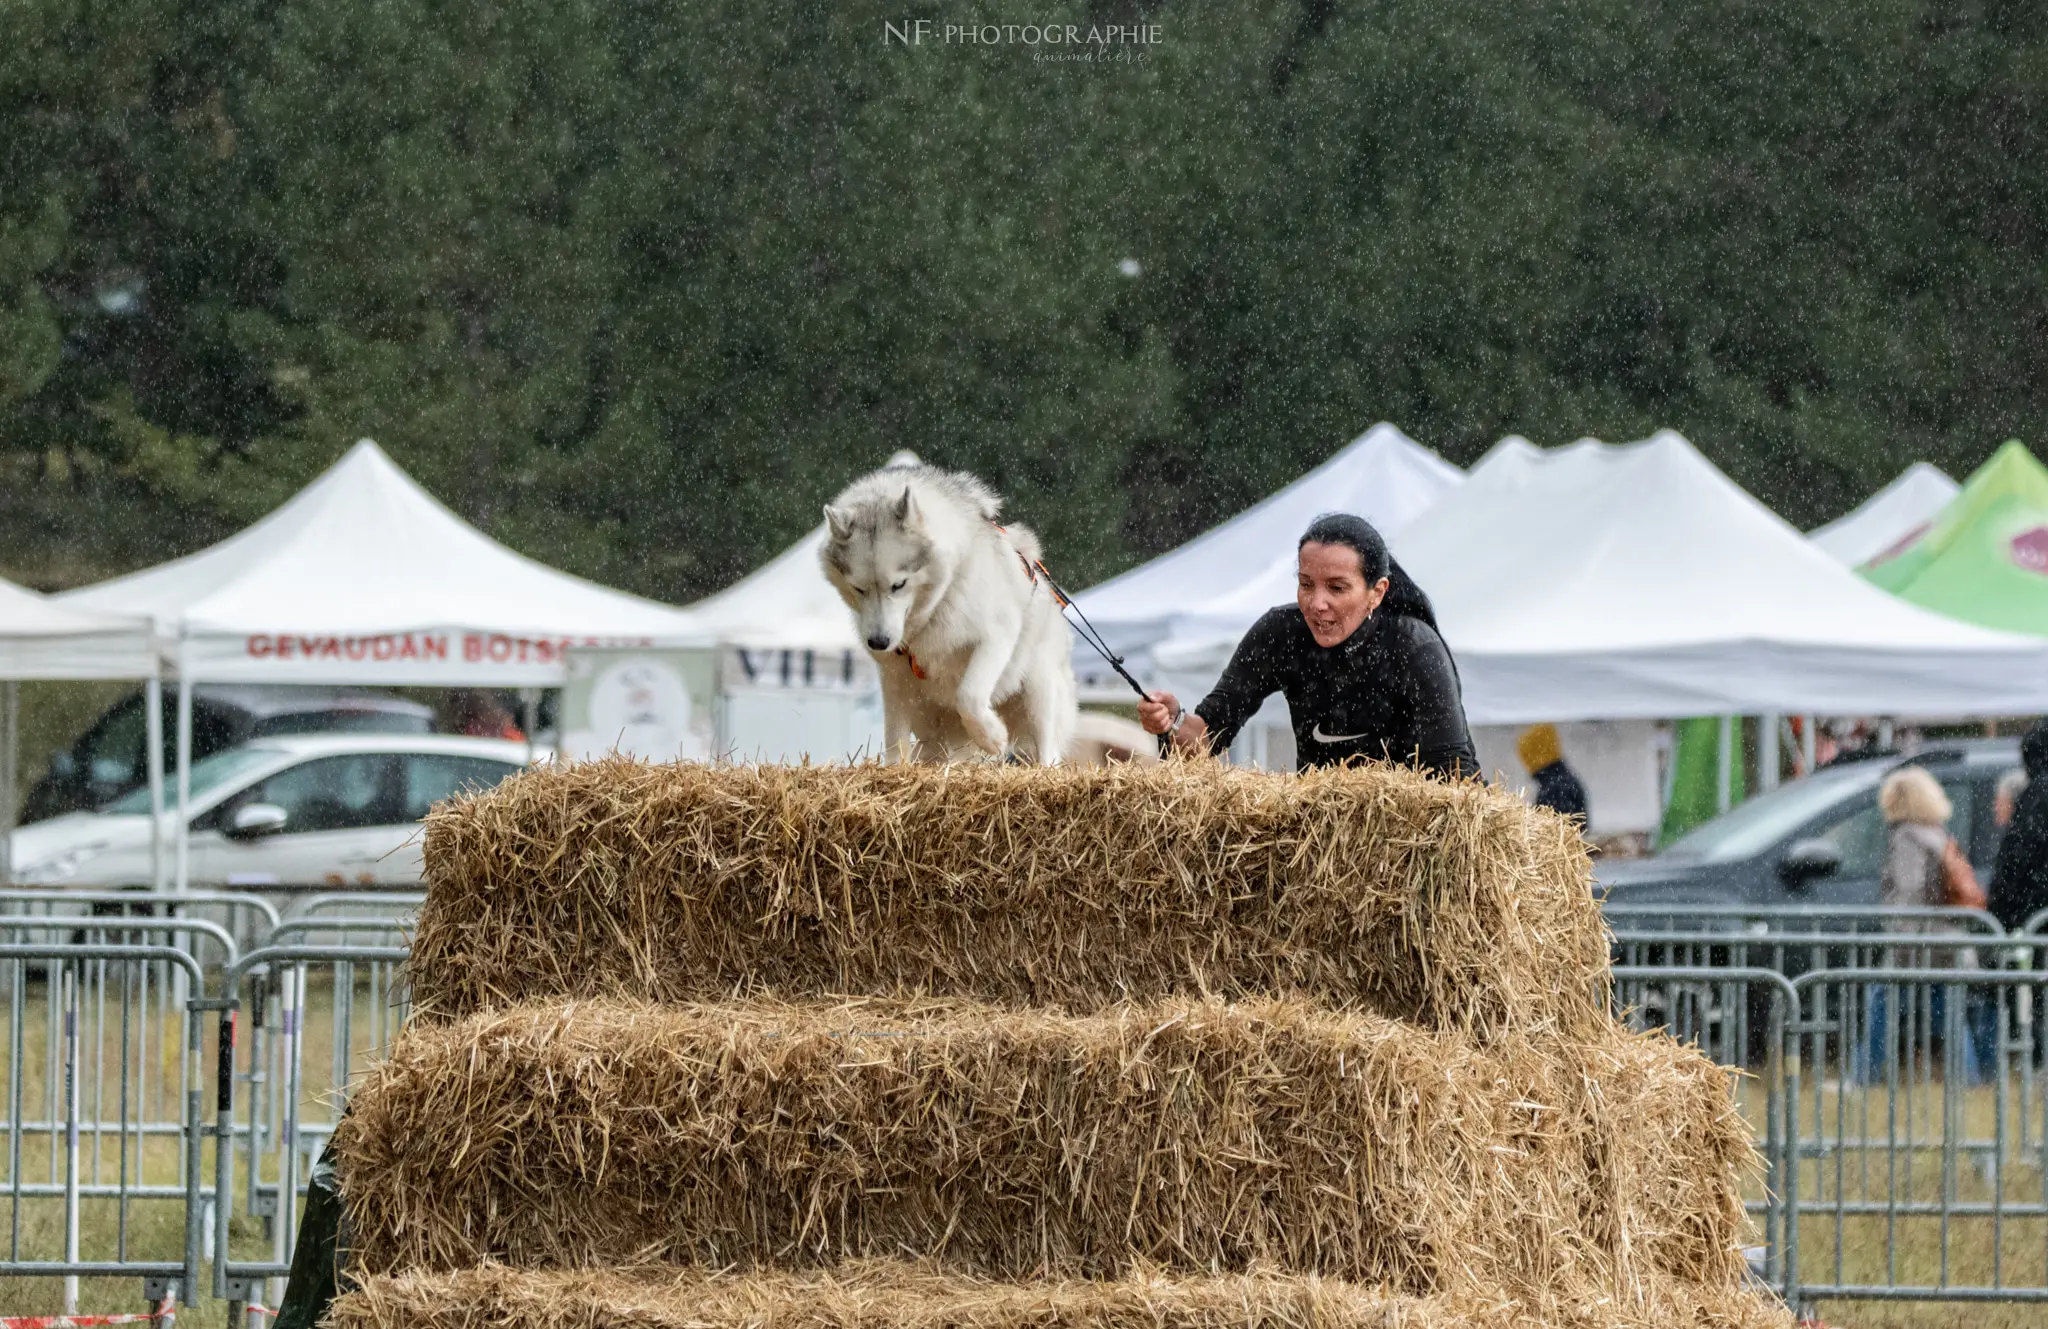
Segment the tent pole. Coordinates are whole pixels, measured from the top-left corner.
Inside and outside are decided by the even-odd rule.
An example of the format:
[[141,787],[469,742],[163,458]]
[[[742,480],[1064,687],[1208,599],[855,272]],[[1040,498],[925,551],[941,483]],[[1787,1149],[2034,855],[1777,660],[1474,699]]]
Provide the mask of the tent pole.
[[5,749],[0,751],[0,806],[0,840],[0,885],[13,886],[11,837],[16,825],[18,800],[19,712],[19,683],[9,679],[0,690],[0,721],[5,727]]
[[1723,715],[1718,719],[1717,744],[1717,810],[1722,813],[1728,812],[1732,804],[1733,743],[1732,738],[1733,716]]
[[1779,785],[1779,732],[1780,716],[1775,713],[1768,713],[1758,717],[1759,757],[1758,792],[1768,792]]
[[162,707],[163,695],[160,669],[154,669],[145,682],[145,706],[147,717],[147,772],[152,820],[151,841],[152,890],[161,894],[166,886],[163,825],[165,809],[165,774]]
[[191,686],[188,664],[181,648],[179,664],[176,729],[177,799],[177,830],[175,892],[183,895],[189,888],[189,811],[192,731]]

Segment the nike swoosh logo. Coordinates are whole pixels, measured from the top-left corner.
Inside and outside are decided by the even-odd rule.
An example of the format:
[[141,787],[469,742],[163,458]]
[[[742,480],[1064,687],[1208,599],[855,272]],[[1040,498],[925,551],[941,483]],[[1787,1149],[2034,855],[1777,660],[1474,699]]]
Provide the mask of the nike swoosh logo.
[[1364,732],[1348,735],[1331,735],[1324,733],[1319,722],[1312,728],[1311,737],[1319,743],[1332,744],[1357,740],[1369,736]]

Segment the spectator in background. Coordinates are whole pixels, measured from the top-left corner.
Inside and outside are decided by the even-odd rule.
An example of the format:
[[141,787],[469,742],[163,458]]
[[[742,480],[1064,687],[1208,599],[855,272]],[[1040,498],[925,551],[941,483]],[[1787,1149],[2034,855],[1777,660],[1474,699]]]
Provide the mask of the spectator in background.
[[[1880,877],[1880,903],[1886,907],[1928,909],[1948,903],[1943,860],[1950,838],[1947,826],[1954,807],[1937,779],[1923,767],[1907,764],[1891,772],[1879,787],[1879,810],[1887,826],[1887,850]],[[1888,1061],[1912,1056],[1910,1050],[1889,1045],[1888,1008],[1892,991],[1911,1009],[1923,990],[1913,985],[1869,984],[1867,1049],[1859,1078],[1866,1083],[1884,1080]],[[1962,1060],[1967,1084],[1983,1084],[1995,1054],[1995,1007],[1973,1002],[1966,1010],[1962,1023],[1966,1031]],[[1976,969],[1975,949],[1913,945],[1887,948],[1886,967],[1902,969]],[[1943,919],[1924,917],[1887,918],[1886,931],[1901,936],[1945,935],[1957,930]],[[1949,983],[1928,986],[1928,1038],[1938,1043],[1949,995],[1954,989]]]
[[1536,784],[1533,801],[1536,806],[1547,808],[1566,816],[1576,817],[1583,826],[1588,818],[1587,796],[1582,782],[1564,761],[1559,734],[1554,725],[1546,723],[1534,726],[1524,731],[1517,743],[1518,754]]
[[1838,719],[1822,726],[1817,736],[1816,770],[1863,759],[1876,748],[1875,731],[1867,721],[1858,719]]
[[[2030,731],[2020,745],[2025,783],[2014,795],[1999,845],[1988,892],[1990,911],[2009,929],[2019,928],[2035,913],[2048,907],[2048,721]],[[2003,779],[1997,787],[2001,796],[2008,790]]]
[[519,727],[510,710],[491,692],[485,689],[458,689],[452,699],[452,716],[456,731],[463,736],[524,741],[526,736]]

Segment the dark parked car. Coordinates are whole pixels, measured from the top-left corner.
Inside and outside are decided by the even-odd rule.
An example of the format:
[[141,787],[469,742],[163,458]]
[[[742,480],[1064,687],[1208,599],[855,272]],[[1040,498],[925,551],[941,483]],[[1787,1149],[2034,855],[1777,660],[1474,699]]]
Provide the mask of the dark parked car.
[[[2020,765],[2017,740],[1971,740],[1934,744],[1909,757],[1891,753],[1830,767],[1750,800],[1692,831],[1653,857],[1596,864],[1610,923],[1620,936],[1614,959],[1629,966],[1736,965],[1772,968],[1792,978],[1816,967],[1856,963],[1853,945],[1801,946],[1792,934],[1825,935],[1872,932],[1877,922],[1867,917],[1818,915],[1771,925],[1772,941],[1743,918],[1714,914],[1686,915],[1685,905],[1876,905],[1888,831],[1877,805],[1877,791],[1888,773],[1909,762],[1923,766],[1940,781],[1954,806],[1949,831],[1964,845],[1981,880],[1988,880],[2000,833],[1994,819],[1994,790],[2000,775]],[[1637,983],[1627,994],[1643,1021],[1709,1040],[1720,1055],[1760,1065],[1769,1054],[1773,1009],[1772,988],[1751,983],[1741,1004],[1728,1005],[1715,987]],[[1674,944],[1642,940],[1660,934],[1729,934],[1729,945]],[[1652,906],[1650,914],[1614,909],[1618,905]],[[1881,962],[1863,951],[1864,963]]]
[[1999,838],[1994,818],[1994,787],[2002,774],[2019,766],[2018,740],[1968,740],[1933,744],[1914,755],[1877,757],[1827,768],[1752,799],[1688,833],[1652,857],[1601,863],[1595,875],[1610,904],[1719,903],[1769,905],[1798,904],[1877,904],[1887,834],[1875,797],[1888,772],[1909,762],[1923,766],[1941,782],[1955,808],[1948,829],[1964,847],[1981,881],[1988,881]]
[[[375,690],[287,685],[197,685],[192,696],[192,761],[257,738],[327,732],[422,734],[434,731],[434,713],[430,707]],[[147,782],[147,718],[144,694],[139,691],[118,702],[93,723],[71,747],[52,756],[48,772],[30,791],[21,818],[32,823],[74,811],[93,811]],[[176,706],[174,688],[165,687],[162,707],[166,773],[176,770]]]

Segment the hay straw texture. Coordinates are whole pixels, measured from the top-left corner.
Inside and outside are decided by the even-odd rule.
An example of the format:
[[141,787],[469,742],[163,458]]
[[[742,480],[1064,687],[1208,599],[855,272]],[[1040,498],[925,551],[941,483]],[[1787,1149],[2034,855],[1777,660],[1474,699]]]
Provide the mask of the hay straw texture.
[[1405,1293],[1637,1287],[1654,1273],[1725,1286],[1740,1276],[1739,1172],[1753,1156],[1747,1130],[1729,1107],[1727,1073],[1677,1043],[1619,1031],[1547,1056],[1518,1043],[1488,1048],[1369,1013],[1327,1013],[1297,1002],[1170,999],[1075,1017],[951,1001],[673,1008],[590,1004],[489,1013],[460,1024],[414,1028],[357,1090],[335,1141],[357,1268],[375,1272],[499,1262],[528,1267],[590,1267],[647,1261],[738,1268],[827,1266],[863,1257],[930,1257],[982,1275],[1116,1274],[1141,1261],[1191,1272],[1275,1267],[1384,1284]]
[[1490,1037],[1505,1030],[1584,1032],[1601,1024],[1608,954],[1582,841],[1573,825],[1497,789],[1435,781],[1391,767],[1315,771],[1294,778],[1181,760],[1147,768],[1029,768],[986,764],[828,767],[647,765],[615,759],[530,772],[432,814],[424,840],[428,896],[412,949],[413,995],[425,1019],[529,1001],[586,996],[705,1002],[762,990],[786,997],[920,992],[1085,1010],[1130,997],[1291,993]]
[[533,1273],[486,1267],[449,1274],[373,1278],[336,1300],[325,1323],[331,1329],[1675,1329],[1792,1329],[1792,1317],[1765,1296],[1740,1287],[1698,1289],[1663,1283],[1633,1302],[1531,1303],[1486,1299],[1414,1299],[1340,1281],[1266,1275],[1173,1279],[1139,1275],[1112,1282],[1045,1281],[1002,1285],[913,1267],[863,1265],[824,1274],[723,1277],[660,1269]]

